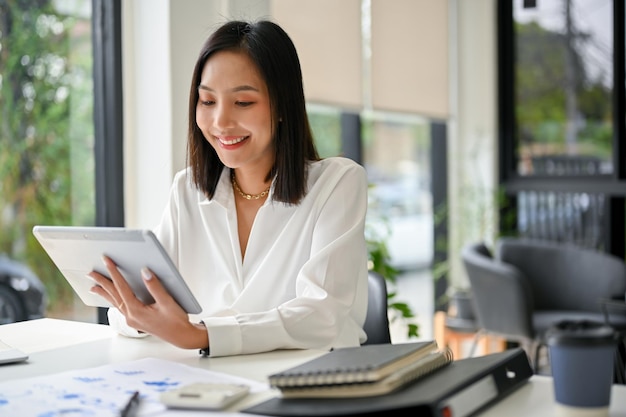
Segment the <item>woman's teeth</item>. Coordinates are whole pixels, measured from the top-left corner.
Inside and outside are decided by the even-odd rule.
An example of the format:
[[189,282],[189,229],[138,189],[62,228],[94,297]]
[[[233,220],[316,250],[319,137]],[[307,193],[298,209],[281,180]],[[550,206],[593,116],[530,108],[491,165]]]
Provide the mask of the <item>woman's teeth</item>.
[[219,139],[221,143],[222,143],[225,145],[233,145],[241,142],[247,138],[247,136],[243,136],[241,137],[229,140],[221,139],[221,138]]

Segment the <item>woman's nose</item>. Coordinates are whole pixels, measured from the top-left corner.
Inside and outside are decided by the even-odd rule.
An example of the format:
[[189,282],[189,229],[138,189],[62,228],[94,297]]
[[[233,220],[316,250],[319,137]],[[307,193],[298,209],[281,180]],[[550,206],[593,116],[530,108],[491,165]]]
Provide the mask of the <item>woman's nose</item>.
[[222,130],[226,128],[232,127],[233,121],[232,115],[232,111],[225,106],[221,105],[217,105],[215,109],[214,116],[214,125],[217,129]]

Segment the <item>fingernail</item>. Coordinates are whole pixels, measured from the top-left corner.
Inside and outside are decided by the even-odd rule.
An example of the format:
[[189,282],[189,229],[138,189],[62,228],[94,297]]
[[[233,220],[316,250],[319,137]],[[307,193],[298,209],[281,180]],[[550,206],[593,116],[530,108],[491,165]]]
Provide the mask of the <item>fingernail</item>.
[[141,272],[144,279],[145,280],[151,280],[153,277],[153,275],[151,271],[146,267],[142,268]]

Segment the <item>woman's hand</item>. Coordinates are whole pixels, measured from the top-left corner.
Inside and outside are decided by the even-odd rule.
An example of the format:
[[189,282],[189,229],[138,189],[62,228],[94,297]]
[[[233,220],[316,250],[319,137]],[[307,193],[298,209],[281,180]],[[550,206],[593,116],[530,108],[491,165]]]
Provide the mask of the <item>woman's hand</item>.
[[103,261],[110,274],[111,280],[96,271],[87,274],[98,284],[91,288],[92,292],[101,296],[118,309],[125,317],[128,325],[140,331],[154,335],[176,346],[183,348],[204,348],[208,346],[208,333],[204,325],[191,323],[187,314],[166,290],[154,273],[147,268],[143,268],[141,272],[145,285],[155,301],[153,304],[146,305],[135,296],[131,288],[118,270],[117,265],[108,257],[104,256]]

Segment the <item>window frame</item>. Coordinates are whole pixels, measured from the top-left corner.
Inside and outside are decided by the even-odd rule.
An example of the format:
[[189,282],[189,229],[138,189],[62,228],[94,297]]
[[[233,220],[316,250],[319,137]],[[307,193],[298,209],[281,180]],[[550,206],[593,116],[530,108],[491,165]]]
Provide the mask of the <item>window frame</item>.
[[514,135],[515,129],[515,83],[514,70],[515,56],[513,0],[497,2],[497,29],[498,35],[497,54],[498,78],[499,162],[499,183],[508,195],[514,200],[517,193],[523,191],[536,191],[545,192],[555,191],[569,193],[600,193],[608,196],[607,220],[606,229],[609,235],[604,238],[606,251],[621,257],[626,256],[625,243],[626,239],[625,230],[626,164],[626,139],[625,68],[625,2],[613,0],[614,45],[613,64],[613,83],[614,87],[613,110],[613,157],[614,169],[613,174],[593,177],[589,176],[571,177],[521,176],[516,171],[516,139]]
[[[94,83],[94,136],[95,180],[96,226],[124,226],[124,191],[123,116],[122,48],[122,33],[121,0],[92,0],[93,79]],[[106,308],[98,308],[97,321],[102,324],[108,324]]]

